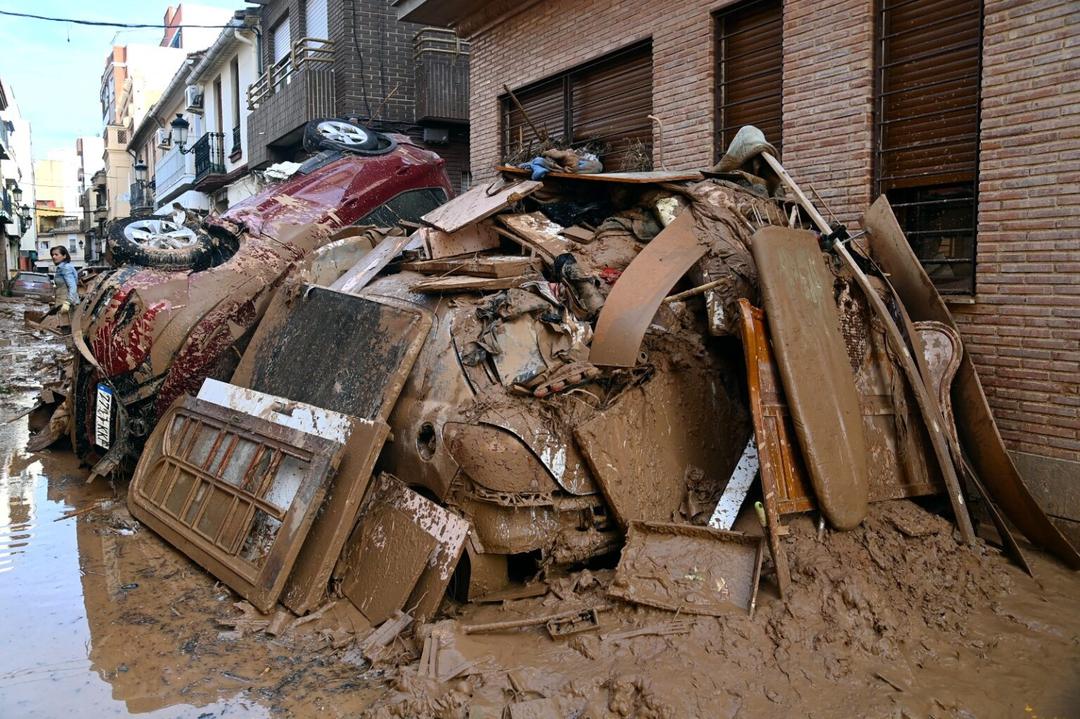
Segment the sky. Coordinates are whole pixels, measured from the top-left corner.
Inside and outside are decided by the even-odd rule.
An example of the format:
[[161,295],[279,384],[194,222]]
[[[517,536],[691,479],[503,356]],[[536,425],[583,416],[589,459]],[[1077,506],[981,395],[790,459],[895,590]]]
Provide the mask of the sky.
[[[83,26],[0,15],[0,74],[10,85],[23,115],[31,124],[34,159],[46,159],[51,149],[73,150],[78,136],[100,136],[103,130],[99,96],[100,80],[110,48],[115,44],[159,44],[162,34],[162,29],[131,30]],[[153,0],[114,0],[109,3],[74,2],[70,0],[0,0],[0,9],[49,16],[113,22],[162,24],[165,12],[170,3]],[[245,0],[198,0],[195,4],[228,9],[240,9],[246,6]]]

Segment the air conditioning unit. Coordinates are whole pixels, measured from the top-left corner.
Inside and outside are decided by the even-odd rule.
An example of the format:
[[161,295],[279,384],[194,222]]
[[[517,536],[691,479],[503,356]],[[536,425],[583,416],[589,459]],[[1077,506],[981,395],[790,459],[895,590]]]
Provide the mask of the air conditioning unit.
[[158,128],[155,136],[157,148],[169,148],[171,145],[171,134],[170,130],[163,128]]
[[188,85],[185,91],[185,95],[187,110],[193,112],[202,113],[204,106],[204,96],[203,89],[196,85]]

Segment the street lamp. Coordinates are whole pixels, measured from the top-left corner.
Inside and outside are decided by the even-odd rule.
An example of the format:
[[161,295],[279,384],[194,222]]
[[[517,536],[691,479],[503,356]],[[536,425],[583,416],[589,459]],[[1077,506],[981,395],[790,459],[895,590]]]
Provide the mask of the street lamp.
[[134,169],[136,182],[140,183],[145,183],[147,179],[148,169],[147,165],[141,160],[136,162],[133,168]]
[[190,123],[183,118],[182,114],[177,113],[175,119],[171,121],[170,125],[171,129],[171,137],[173,145],[177,147],[182,154],[187,154],[189,151],[185,149]]
[[14,202],[17,205],[21,204],[23,192],[20,186],[16,185],[12,191],[12,194]]

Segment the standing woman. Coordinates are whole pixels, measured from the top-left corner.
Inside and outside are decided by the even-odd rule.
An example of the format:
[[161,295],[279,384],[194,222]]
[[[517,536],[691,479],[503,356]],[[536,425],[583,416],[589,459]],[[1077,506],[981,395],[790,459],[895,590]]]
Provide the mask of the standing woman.
[[70,311],[79,301],[77,286],[78,279],[76,270],[72,264],[69,252],[65,246],[56,246],[50,249],[50,256],[56,267],[54,278],[55,293],[54,298],[54,304],[59,306],[60,314],[66,317]]

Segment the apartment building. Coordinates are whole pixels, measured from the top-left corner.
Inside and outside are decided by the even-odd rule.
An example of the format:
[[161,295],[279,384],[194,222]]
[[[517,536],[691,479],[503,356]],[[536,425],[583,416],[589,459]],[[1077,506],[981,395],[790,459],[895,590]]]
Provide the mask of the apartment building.
[[468,185],[468,45],[449,30],[398,21],[393,8],[384,0],[270,0],[261,7],[261,75],[246,91],[250,168],[261,168],[279,160],[293,160],[300,151],[303,127],[308,120],[319,118],[352,118],[377,130],[407,134],[445,159],[452,183],[459,188]]
[[980,373],[1003,436],[1019,468],[1053,515],[1080,528],[1080,209],[1079,193],[1080,88],[1075,50],[1080,40],[1080,6],[1067,0],[884,0],[880,2],[803,0],[691,0],[485,1],[395,0],[402,20],[452,28],[470,41],[471,170],[479,177],[493,175],[496,164],[526,143],[532,134],[503,85],[513,91],[534,124],[571,143],[594,142],[605,148],[609,170],[626,165],[629,148],[644,145],[653,163],[677,169],[711,166],[742,124],[757,124],[781,150],[785,166],[802,185],[816,187],[827,210],[852,227],[873,198],[885,193],[894,205],[917,255],[949,302]]

